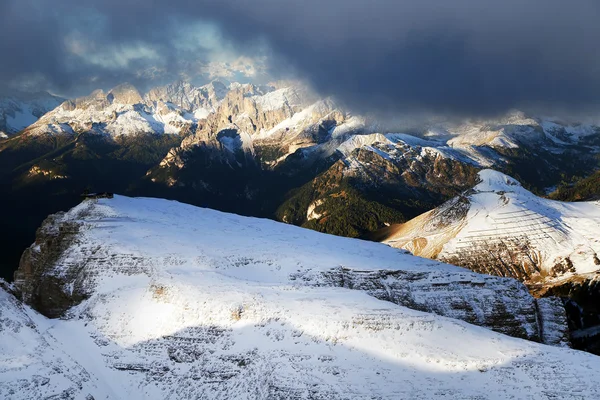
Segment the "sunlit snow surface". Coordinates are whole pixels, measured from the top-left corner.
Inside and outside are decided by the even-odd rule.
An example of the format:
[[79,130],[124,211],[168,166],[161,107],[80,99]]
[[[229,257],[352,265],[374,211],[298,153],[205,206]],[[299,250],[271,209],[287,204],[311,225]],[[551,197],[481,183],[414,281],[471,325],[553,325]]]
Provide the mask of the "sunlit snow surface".
[[[449,257],[463,249],[483,243],[492,243],[496,241],[511,240],[527,241],[538,254],[541,266],[547,271],[551,271],[556,264],[567,258],[573,263],[574,271],[565,273],[555,278],[557,280],[567,279],[573,275],[594,273],[600,269],[597,258],[600,253],[600,202],[566,202],[554,201],[538,197],[521,186],[519,182],[504,174],[491,170],[484,170],[479,173],[480,182],[472,191],[408,222],[402,230],[388,238],[385,242],[392,246],[406,248],[419,255],[431,257]],[[463,214],[454,212],[456,201],[464,201],[467,212]],[[415,248],[417,242],[422,244]]]
[[453,275],[462,269],[414,257],[380,244],[330,236],[265,220],[246,218],[157,199],[134,199],[118,196],[113,199],[83,202],[64,217],[83,223],[78,239],[61,261],[65,266],[82,261],[79,256],[94,251],[86,266],[94,293],[63,320],[47,320],[0,291],[0,399],[37,399],[62,394],[67,398],[93,399],[343,399],[432,399],[509,399],[592,399],[600,397],[600,358],[589,354],[542,345],[501,335],[463,322],[413,310],[376,299],[359,290],[308,285],[302,282],[301,272],[327,270],[340,266],[361,270],[384,269],[427,271],[434,269]]

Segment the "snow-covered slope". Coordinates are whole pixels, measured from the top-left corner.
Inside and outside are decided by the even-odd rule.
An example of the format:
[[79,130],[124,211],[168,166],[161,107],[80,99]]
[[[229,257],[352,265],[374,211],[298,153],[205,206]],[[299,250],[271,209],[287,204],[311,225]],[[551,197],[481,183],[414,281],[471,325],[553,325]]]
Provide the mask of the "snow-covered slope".
[[45,92],[35,93],[18,93],[11,93],[5,96],[0,96],[0,136],[5,136],[14,134],[24,129],[35,122],[42,116],[55,108],[65,100]]
[[409,154],[417,156],[417,160],[427,156],[437,156],[475,166],[480,167],[490,166],[503,160],[501,156],[485,149],[471,146],[464,148],[459,146],[454,147],[443,141],[417,137],[412,135],[397,133],[390,133],[386,134],[374,133],[375,134],[357,135],[352,135],[336,149],[347,159],[353,159],[352,154],[353,150],[364,149],[378,153],[381,157],[386,158],[392,161],[397,161]]
[[393,246],[407,249],[418,255],[450,260],[456,257],[463,260],[493,248],[510,259],[510,253],[525,263],[523,275],[507,273],[533,282],[569,279],[573,276],[595,274],[600,270],[600,202],[566,203],[548,200],[536,196],[522,187],[517,181],[501,173],[491,170],[484,170],[479,173],[481,182],[471,190],[439,207],[397,227],[392,227],[385,242]]
[[[74,304],[61,319],[48,320],[1,292],[0,313],[0,397],[22,399],[56,396],[79,399],[167,399],[224,398],[249,399],[375,398],[390,399],[473,398],[594,398],[600,396],[600,385],[594,377],[600,373],[600,359],[592,355],[513,338],[465,322],[407,308],[431,309],[440,314],[459,315],[467,302],[474,312],[484,314],[498,304],[512,312],[526,314],[527,309],[511,309],[529,301],[525,290],[513,280],[483,276],[458,268],[418,258],[376,243],[333,237],[265,220],[240,217],[162,200],[119,197],[85,202],[67,213],[49,219],[21,265],[16,284],[28,301],[44,310]],[[54,291],[54,296],[42,303],[30,289],[37,284],[35,292]],[[513,323],[528,325],[514,316]]]
[[[48,333],[47,329],[52,328],[53,323],[21,303],[0,286],[0,399],[34,399],[61,398],[84,399],[85,393],[94,393],[96,399],[110,399],[117,398],[103,388],[102,377],[94,375],[94,370],[87,370],[66,351],[74,342],[70,341],[66,343],[58,341],[56,337]],[[77,339],[77,335],[73,334],[73,340]]]

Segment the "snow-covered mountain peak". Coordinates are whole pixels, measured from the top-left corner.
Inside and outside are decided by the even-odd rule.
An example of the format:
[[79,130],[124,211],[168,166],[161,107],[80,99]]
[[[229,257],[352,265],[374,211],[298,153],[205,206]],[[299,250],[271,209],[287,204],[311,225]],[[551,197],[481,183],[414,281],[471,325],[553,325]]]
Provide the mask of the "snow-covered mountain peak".
[[372,145],[376,144],[387,145],[394,145],[385,135],[378,133],[372,133],[374,134],[362,135],[354,135],[342,143],[336,150],[340,152],[344,157],[348,157],[355,149],[366,147],[372,149]]
[[271,111],[280,109],[286,107],[293,109],[300,106],[307,106],[307,99],[306,88],[291,86],[279,89],[263,94],[256,95],[252,97],[259,109],[263,111]]
[[[65,102],[26,129],[26,133],[30,135],[40,135],[71,134],[86,132],[115,136],[145,134],[178,134],[193,130],[199,118],[203,118],[209,112],[208,110],[192,114],[180,108],[174,98],[167,96],[163,102],[160,91],[154,98],[154,102],[145,102],[136,88],[129,84],[123,84],[114,88],[107,93],[101,90],[96,90],[89,95]],[[192,111],[198,111],[192,106]]]
[[521,185],[518,181],[507,175],[491,169],[486,169],[479,172],[478,175],[481,181],[474,189],[476,192],[507,192],[522,189]]
[[142,103],[143,99],[137,89],[132,85],[128,83],[124,83],[110,90],[107,95],[107,99],[112,103],[125,104],[133,105]]
[[[385,242],[393,246],[407,249],[418,255],[442,259],[454,263],[479,263],[482,270],[504,276],[512,276],[531,283],[536,282],[544,284],[571,279],[576,280],[600,271],[600,205],[596,202],[565,203],[541,198],[526,190],[515,179],[493,170],[484,170],[479,173],[480,183],[470,190],[433,210],[421,215],[406,223],[390,228],[390,233]],[[487,257],[487,261],[476,258],[488,254],[497,254],[498,260]],[[485,270],[484,263],[494,264],[496,260],[497,264],[489,271]]]

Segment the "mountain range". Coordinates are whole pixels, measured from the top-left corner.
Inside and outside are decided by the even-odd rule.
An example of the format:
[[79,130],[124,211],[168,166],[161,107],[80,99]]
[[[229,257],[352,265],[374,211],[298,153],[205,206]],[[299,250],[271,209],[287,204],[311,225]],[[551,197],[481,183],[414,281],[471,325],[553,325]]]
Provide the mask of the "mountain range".
[[46,113],[54,109],[62,103],[65,99],[50,94],[46,92],[30,93],[4,90],[0,92],[0,139],[4,138],[17,133],[35,122]]
[[[25,232],[17,232],[11,246],[22,250],[33,238],[31,233],[47,214],[73,206],[84,189],[173,198],[195,204],[248,215],[264,216],[326,232],[347,236],[360,236],[393,223],[403,222],[433,208],[475,184],[479,169],[491,168],[510,174],[536,193],[545,194],[558,187],[561,197],[576,197],[570,184],[573,180],[590,176],[595,170],[600,139],[598,126],[561,121],[555,118],[535,118],[516,111],[501,118],[458,122],[436,119],[409,129],[410,121],[383,124],[375,115],[356,115],[329,98],[321,98],[299,82],[279,82],[261,86],[216,81],[199,88],[183,81],[155,88],[144,95],[127,83],[107,92],[97,91],[86,97],[65,101],[16,134],[0,142],[0,183],[4,192],[2,207],[14,207],[33,216]],[[34,208],[30,205],[34,193],[45,193],[48,200]],[[11,112],[3,108],[3,116]]]
[[[522,279],[537,296],[560,295],[576,299],[574,309],[583,305],[589,322],[571,327],[574,331],[595,326],[598,313],[592,306],[596,287],[585,284],[585,291],[546,283],[579,271],[579,259],[593,260],[597,251],[587,233],[572,235],[561,225],[562,211],[552,209],[552,203],[538,196],[564,200],[596,199],[600,192],[596,184],[600,138],[600,129],[597,125],[529,115],[516,111],[494,118],[458,121],[434,118],[426,122],[395,120],[391,122],[374,115],[359,115],[300,83],[288,81],[259,85],[215,81],[200,87],[181,81],[140,93],[133,85],[125,84],[81,98],[63,101],[47,94],[5,97],[0,103],[3,115],[15,115],[14,110],[33,110],[29,126],[15,126],[15,116],[8,119],[16,128],[6,129],[7,138],[0,141],[0,209],[5,210],[0,243],[4,255],[1,268],[3,278],[11,280],[24,250],[35,240],[35,231],[48,215],[78,205],[81,192],[114,192],[134,196],[160,197],[242,215],[264,217],[340,236],[373,238],[426,212],[438,213],[448,219],[468,213],[462,199],[483,186],[482,170],[496,170],[513,178],[492,178],[493,182],[519,181],[517,195],[528,193],[518,211],[527,216],[539,213],[553,230],[556,225],[567,244],[535,266],[533,274],[522,269],[493,271],[487,267],[468,265],[465,259],[432,250],[430,239],[427,246],[401,244],[412,251],[483,272]],[[567,207],[573,219],[596,208],[591,204]],[[539,253],[552,246],[531,241],[527,245]],[[498,197],[499,206],[509,199],[511,194]],[[489,191],[513,193],[498,187]]]
[[598,358],[569,347],[600,354],[599,273],[600,269],[598,159],[600,152],[600,129],[597,125],[529,115],[516,111],[490,119],[412,121],[357,114],[300,83],[289,81],[258,85],[215,81],[201,87],[181,81],[141,93],[129,83],[68,101],[48,94],[11,94],[0,99],[0,188],[2,272],[0,287],[0,397],[92,399],[145,398],[261,398],[275,399],[356,398],[486,398],[491,390],[500,398],[523,398],[523,386],[533,398],[596,398],[600,387],[592,377],[600,370]]

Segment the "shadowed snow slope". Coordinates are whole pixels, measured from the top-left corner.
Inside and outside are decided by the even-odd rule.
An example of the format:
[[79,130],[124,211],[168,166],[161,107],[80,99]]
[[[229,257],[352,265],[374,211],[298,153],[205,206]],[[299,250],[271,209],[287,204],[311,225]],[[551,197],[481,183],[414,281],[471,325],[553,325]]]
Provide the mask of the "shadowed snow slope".
[[[512,334],[535,337],[538,316],[530,313],[535,304],[522,285],[513,280],[484,276],[456,267],[418,258],[381,244],[329,236],[275,222],[226,214],[164,200],[120,197],[84,202],[67,213],[49,218],[38,233],[37,242],[27,251],[15,280],[16,290],[25,301],[47,314],[62,313],[63,319],[47,319],[0,290],[0,397],[15,399],[41,398],[57,395],[77,399],[312,399],[551,398],[598,398],[600,385],[593,377],[600,375],[600,357],[514,338],[446,316],[461,318],[502,331],[500,325],[512,326]],[[51,300],[36,298],[45,292]]]

